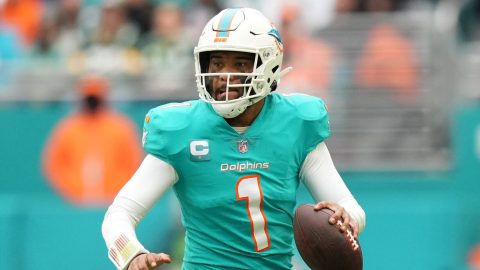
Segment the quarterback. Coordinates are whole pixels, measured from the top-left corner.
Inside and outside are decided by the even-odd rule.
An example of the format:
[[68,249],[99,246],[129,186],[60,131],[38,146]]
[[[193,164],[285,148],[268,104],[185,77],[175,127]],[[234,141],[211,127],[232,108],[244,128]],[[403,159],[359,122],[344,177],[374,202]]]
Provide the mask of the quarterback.
[[136,237],[135,227],[154,204],[169,188],[173,188],[182,209],[182,221],[186,231],[183,270],[210,269],[292,269],[293,220],[296,203],[296,191],[302,181],[317,202],[315,209],[330,208],[335,212],[330,222],[343,221],[342,232],[349,225],[357,236],[365,227],[365,213],[354,198],[335,168],[325,143],[330,134],[328,114],[322,99],[304,95],[285,96],[274,92],[281,78],[289,69],[282,70],[283,45],[280,33],[259,11],[248,8],[224,9],[207,23],[194,50],[196,77],[199,99],[180,103],[170,103],[150,110],[145,117],[144,130],[144,148],[148,154],[134,175],[118,194],[106,213],[102,228],[110,259],[118,269],[153,269],[164,263],[172,262],[168,254],[146,250]]

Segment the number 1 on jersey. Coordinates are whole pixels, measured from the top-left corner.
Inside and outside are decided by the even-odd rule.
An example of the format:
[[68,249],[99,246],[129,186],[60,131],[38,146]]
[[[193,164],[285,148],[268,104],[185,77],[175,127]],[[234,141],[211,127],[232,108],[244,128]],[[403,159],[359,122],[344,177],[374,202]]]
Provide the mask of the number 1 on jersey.
[[252,238],[254,242],[256,251],[260,252],[270,248],[270,239],[268,234],[266,218],[262,208],[263,200],[263,195],[260,183],[260,175],[251,175],[240,178],[237,182],[236,187],[236,194],[237,200],[246,200],[246,206],[251,226],[252,234]]

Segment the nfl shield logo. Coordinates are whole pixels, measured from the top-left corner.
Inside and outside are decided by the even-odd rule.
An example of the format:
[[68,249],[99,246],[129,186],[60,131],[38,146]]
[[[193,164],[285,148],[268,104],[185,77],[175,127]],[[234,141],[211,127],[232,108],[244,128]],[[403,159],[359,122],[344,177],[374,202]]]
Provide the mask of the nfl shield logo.
[[242,140],[238,142],[238,151],[243,154],[244,152],[245,154],[248,150],[248,142],[246,140]]

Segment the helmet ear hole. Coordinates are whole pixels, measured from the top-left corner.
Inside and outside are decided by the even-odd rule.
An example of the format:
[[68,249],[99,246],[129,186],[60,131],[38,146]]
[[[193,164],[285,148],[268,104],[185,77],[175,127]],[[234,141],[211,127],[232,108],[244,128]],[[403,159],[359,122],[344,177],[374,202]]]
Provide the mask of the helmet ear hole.
[[271,85],[270,87],[272,92],[276,90],[277,88],[277,82],[278,81],[274,80]]

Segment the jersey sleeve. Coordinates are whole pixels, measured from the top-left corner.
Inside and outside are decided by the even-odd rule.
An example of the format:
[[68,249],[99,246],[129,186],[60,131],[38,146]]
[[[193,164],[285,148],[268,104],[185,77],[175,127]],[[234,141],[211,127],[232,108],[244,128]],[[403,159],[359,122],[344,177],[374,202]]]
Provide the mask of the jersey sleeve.
[[145,118],[144,125],[142,142],[144,148],[147,153],[153,155],[162,160],[174,166],[172,156],[180,152],[185,143],[185,138],[188,134],[187,128],[191,118],[188,114],[187,108],[189,104],[177,103],[179,104],[169,104],[152,109],[148,112]]
[[330,135],[330,128],[328,112],[324,102],[319,98],[306,96],[298,98],[296,107],[297,115],[303,123],[302,133],[303,145],[303,157],[306,157],[311,151],[315,149],[318,144],[326,140]]

